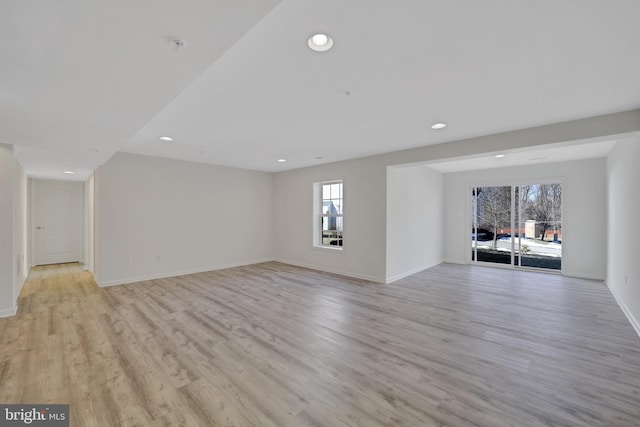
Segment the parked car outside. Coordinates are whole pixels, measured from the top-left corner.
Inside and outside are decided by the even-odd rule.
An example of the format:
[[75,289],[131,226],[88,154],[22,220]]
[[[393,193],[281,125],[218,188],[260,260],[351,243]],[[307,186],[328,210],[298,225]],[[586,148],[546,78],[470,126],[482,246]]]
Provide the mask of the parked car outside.
[[477,229],[477,233],[472,233],[472,240],[485,241],[489,241],[494,239],[494,233],[486,229],[479,229],[481,228]]

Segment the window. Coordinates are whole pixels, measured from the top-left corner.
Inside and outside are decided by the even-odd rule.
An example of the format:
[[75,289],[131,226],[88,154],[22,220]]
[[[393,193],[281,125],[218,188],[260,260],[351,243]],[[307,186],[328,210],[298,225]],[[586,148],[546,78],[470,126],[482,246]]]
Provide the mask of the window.
[[471,261],[476,262],[485,262],[505,264],[516,267],[539,268],[560,271],[562,267],[562,184],[557,182],[539,184],[483,187],[473,187],[471,194],[472,221],[471,228]]
[[317,203],[316,215],[318,227],[314,231],[314,241],[317,246],[327,247],[331,247],[339,249],[343,247],[343,181],[331,181],[327,182],[317,183]]

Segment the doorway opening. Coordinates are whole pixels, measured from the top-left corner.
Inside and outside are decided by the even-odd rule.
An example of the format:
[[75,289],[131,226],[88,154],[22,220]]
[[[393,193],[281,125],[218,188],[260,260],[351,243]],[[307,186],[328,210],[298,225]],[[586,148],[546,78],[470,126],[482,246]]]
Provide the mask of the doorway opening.
[[83,183],[74,181],[60,181],[32,179],[31,184],[31,227],[32,255],[33,265],[42,265],[81,262],[83,258],[83,231],[84,227],[83,214]]
[[557,183],[476,187],[471,188],[472,229],[471,236],[471,262],[501,264],[516,267],[561,271],[562,265],[562,183]]

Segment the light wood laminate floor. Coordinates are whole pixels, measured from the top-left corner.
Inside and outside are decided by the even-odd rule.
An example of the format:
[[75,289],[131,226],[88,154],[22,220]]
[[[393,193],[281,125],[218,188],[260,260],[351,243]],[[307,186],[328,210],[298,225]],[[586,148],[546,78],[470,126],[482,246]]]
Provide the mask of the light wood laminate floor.
[[100,289],[78,264],[33,268],[19,300],[19,315],[0,320],[0,403],[70,403],[72,426],[301,426],[316,427],[439,426],[640,426],[640,340],[602,282],[566,278],[558,275],[444,264],[386,286],[275,263],[264,264]]

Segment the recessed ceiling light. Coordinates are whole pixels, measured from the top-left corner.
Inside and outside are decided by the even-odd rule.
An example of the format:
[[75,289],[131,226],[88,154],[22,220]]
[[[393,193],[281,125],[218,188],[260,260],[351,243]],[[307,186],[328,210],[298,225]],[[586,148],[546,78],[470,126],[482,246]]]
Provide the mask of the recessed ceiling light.
[[447,125],[444,123],[436,123],[432,125],[431,128],[436,130],[445,128]]
[[286,159],[280,158],[282,159],[278,159],[277,162],[283,163],[287,161]]
[[168,136],[162,136],[158,138],[161,140],[164,141],[173,141],[173,138]]
[[70,175],[74,175],[75,173],[75,172],[67,170],[66,170],[62,173]]
[[327,51],[332,48],[333,44],[333,39],[326,34],[318,33],[311,36],[308,40],[308,44],[309,48],[313,50],[318,52],[322,52]]
[[500,159],[498,158],[503,158],[507,157],[503,154],[499,154],[495,155],[495,158]]

